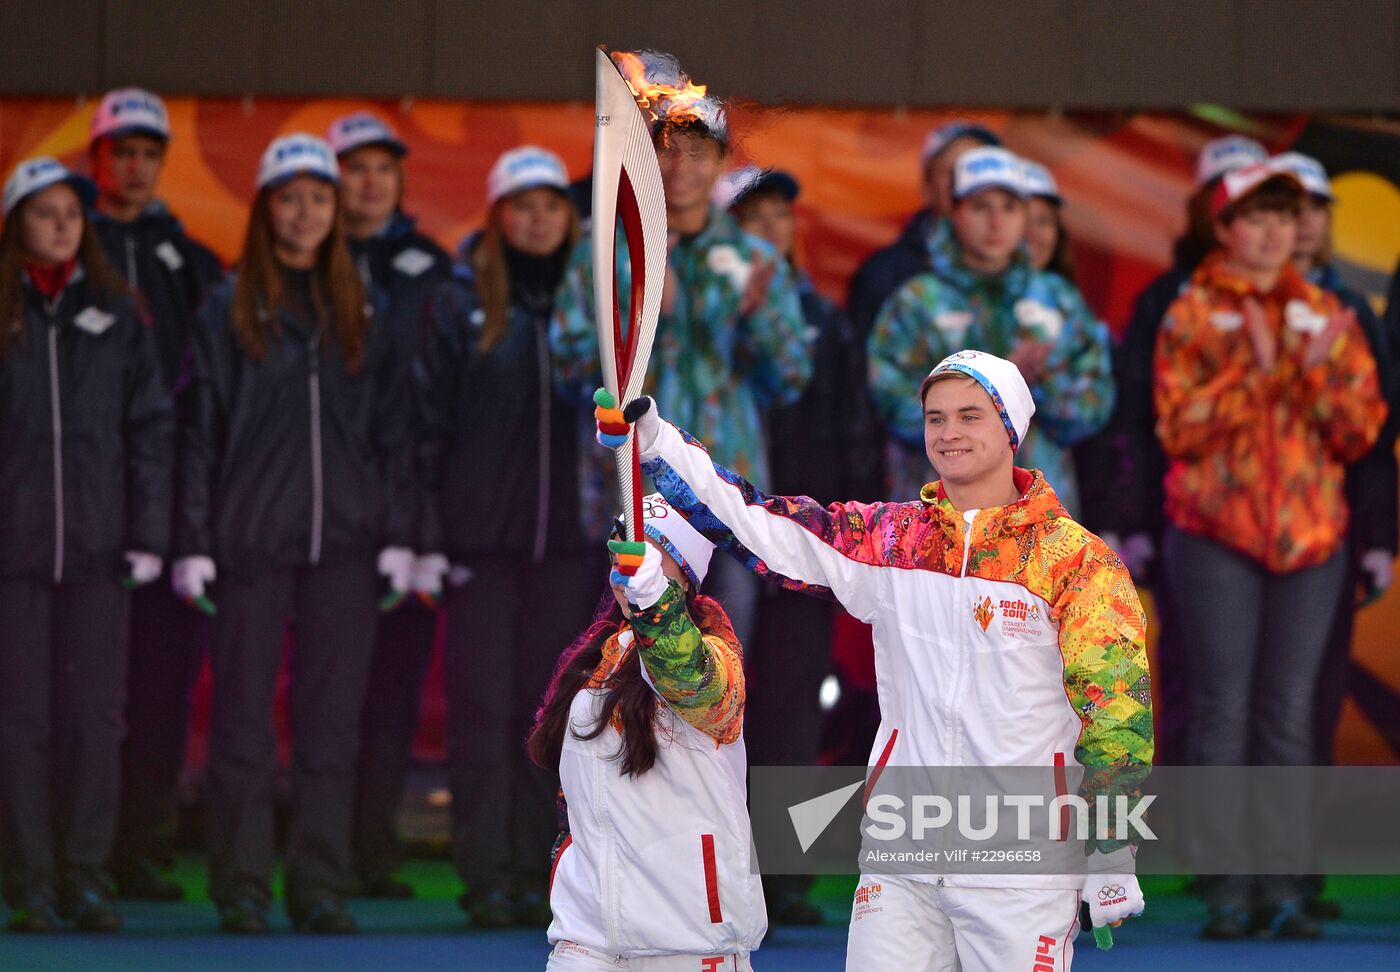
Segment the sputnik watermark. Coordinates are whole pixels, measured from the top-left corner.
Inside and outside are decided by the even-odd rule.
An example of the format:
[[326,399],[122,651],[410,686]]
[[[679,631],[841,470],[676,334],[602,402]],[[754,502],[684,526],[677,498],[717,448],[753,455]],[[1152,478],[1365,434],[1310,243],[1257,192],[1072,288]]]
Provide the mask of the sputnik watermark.
[[993,841],[1006,838],[1001,829],[1005,821],[1003,810],[1015,810],[1015,839],[1022,842],[1032,840],[1033,811],[1042,810],[1043,828],[1036,831],[1050,840],[1112,840],[1133,841],[1158,839],[1142,817],[1156,797],[1151,795],[1140,797],[1098,795],[1094,799],[1094,814],[1090,813],[1090,803],[1076,794],[1059,795],[1047,802],[1042,794],[1014,794],[986,795],[983,799],[982,825],[974,825],[973,797],[962,793],[954,802],[943,795],[916,795],[908,800],[893,794],[879,794],[871,799],[865,810],[869,821],[862,830],[871,839],[895,841],[909,837],[918,842],[926,839],[933,833],[955,826],[959,835],[968,841]]

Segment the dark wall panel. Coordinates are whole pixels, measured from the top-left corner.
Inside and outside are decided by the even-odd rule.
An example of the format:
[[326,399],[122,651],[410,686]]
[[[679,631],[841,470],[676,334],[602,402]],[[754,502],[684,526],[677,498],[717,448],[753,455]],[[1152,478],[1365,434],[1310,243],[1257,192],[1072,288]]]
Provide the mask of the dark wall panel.
[[137,85],[159,91],[240,94],[261,89],[261,64],[266,54],[271,0],[140,0],[106,0],[103,87]]
[[585,100],[591,97],[593,46],[666,48],[720,95],[760,101],[858,105],[1167,108],[1214,102],[1255,109],[1400,111],[1400,0],[711,0],[689,7],[596,0],[49,0],[39,14],[18,0],[0,1],[0,93],[88,93],[131,82],[174,93],[429,96],[472,99]]
[[0,4],[0,92],[52,94],[96,91],[101,85],[103,0],[49,0],[41,5],[4,0]]

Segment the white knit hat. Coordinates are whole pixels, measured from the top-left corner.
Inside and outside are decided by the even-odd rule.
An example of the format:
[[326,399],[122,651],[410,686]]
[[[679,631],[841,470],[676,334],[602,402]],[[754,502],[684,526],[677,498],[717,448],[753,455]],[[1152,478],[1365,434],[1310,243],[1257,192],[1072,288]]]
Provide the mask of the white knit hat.
[[1029,388],[1018,367],[1012,362],[985,352],[964,349],[946,357],[926,377],[920,388],[921,402],[930,385],[939,379],[950,376],[966,376],[976,380],[990,396],[1006,428],[1013,452],[1017,450],[1025,438],[1035,407]]
[[644,497],[642,502],[644,530],[645,535],[657,544],[677,562],[693,585],[699,585],[705,578],[715,546],[700,533],[657,492]]

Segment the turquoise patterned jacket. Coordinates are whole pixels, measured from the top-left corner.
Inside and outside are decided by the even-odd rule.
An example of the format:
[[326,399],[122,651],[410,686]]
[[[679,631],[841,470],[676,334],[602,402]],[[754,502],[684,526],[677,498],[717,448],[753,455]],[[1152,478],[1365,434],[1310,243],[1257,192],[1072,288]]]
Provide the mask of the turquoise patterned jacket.
[[[757,482],[769,481],[767,452],[760,411],[798,400],[811,374],[811,351],[794,275],[770,244],[741,231],[729,212],[715,208],[704,231],[676,243],[669,258],[681,289],[671,314],[661,314],[645,389],[657,402],[661,414],[702,436],[719,460]],[[556,302],[549,334],[555,381],[562,393],[589,404],[589,418],[580,431],[591,443],[594,427],[591,417],[591,394],[602,383],[593,311],[591,238],[584,238],[572,254]],[[586,530],[594,537],[604,536],[618,505],[612,498],[612,456],[606,450],[590,447],[582,450]],[[738,308],[756,258],[777,266],[763,302],[745,317]],[[617,252],[619,312],[626,320],[631,270],[622,233],[618,234]]]
[[870,379],[874,403],[891,436],[890,474],[894,500],[913,500],[924,483],[936,478],[924,453],[922,405],[917,392],[926,374],[949,353],[972,348],[1007,358],[1020,340],[1033,336],[1053,345],[1043,374],[1029,386],[1037,408],[1029,432],[1017,455],[1017,466],[1040,469],[1071,513],[1078,514],[1078,493],[1070,447],[1101,430],[1111,416],[1114,400],[1109,329],[1093,315],[1074,286],[1056,274],[1031,270],[1022,249],[1004,273],[979,277],[966,267],[948,221],[939,222],[929,239],[931,270],[911,279],[886,301],[876,318],[869,341]]

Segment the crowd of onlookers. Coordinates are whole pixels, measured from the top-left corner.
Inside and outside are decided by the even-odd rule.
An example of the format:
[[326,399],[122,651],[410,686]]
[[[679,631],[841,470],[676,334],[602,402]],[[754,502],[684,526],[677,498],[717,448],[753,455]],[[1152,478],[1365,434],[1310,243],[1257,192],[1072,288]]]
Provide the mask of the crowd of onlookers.
[[[327,133],[279,136],[263,153],[241,253],[229,274],[156,198],[171,128],[158,96],[129,88],[109,93],[93,118],[89,178],[44,157],[20,162],[5,184],[0,249],[0,680],[0,872],[12,930],[119,929],[113,896],[172,901],[173,823],[193,682],[207,654],[212,671],[207,830],[211,892],[225,931],[266,931],[274,862],[275,692],[289,637],[292,813],[282,862],[287,912],[302,931],[352,932],[351,896],[408,896],[395,831],[429,658],[443,628],[453,860],[466,888],[460,902],[476,927],[545,923],[556,779],[528,761],[523,743],[560,652],[587,623],[604,591],[604,547],[614,510],[609,455],[593,446],[592,394],[601,379],[593,316],[588,191],[546,147],[519,146],[500,157],[486,182],[486,222],[450,256],[403,212],[407,147],[383,120],[363,112],[338,119]],[[1017,464],[1041,469],[1067,509],[1110,542],[1157,604],[1158,761],[1226,765],[1330,762],[1356,608],[1389,588],[1396,549],[1395,399],[1400,390],[1400,329],[1342,283],[1330,261],[1331,186],[1317,161],[1229,135],[1203,148],[1173,266],[1143,291],[1118,341],[1076,289],[1062,196],[1047,168],[1012,154],[988,128],[955,121],[928,134],[918,171],[927,205],[855,274],[844,310],[814,290],[796,255],[796,179],[781,171],[732,166],[728,126],[718,104],[655,125],[671,247],[648,389],[667,418],[708,442],[717,461],[774,492],[835,500],[912,499],[935,474],[924,455],[919,381],[947,353],[971,347],[1011,359],[1029,383],[1037,410]],[[748,739],[754,764],[816,763],[824,729],[818,698],[838,617],[831,605],[763,586],[736,561],[717,557],[706,582],[749,647]],[[1244,935],[1271,895],[1298,898],[1288,879],[1206,881],[1212,936]],[[766,881],[774,921],[820,921],[799,878]],[[868,747],[874,721],[851,691],[835,749]],[[1299,927],[1326,913],[1315,896]]]

